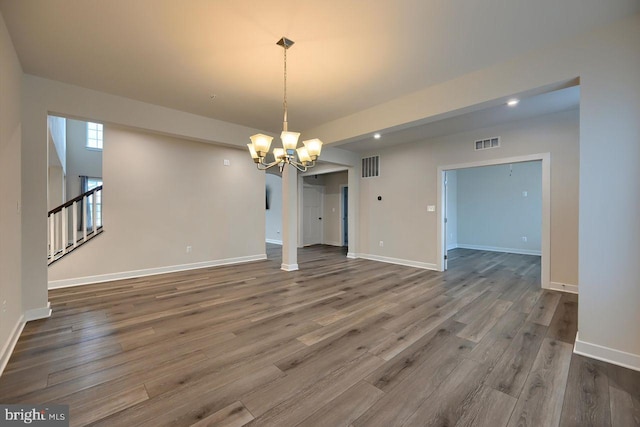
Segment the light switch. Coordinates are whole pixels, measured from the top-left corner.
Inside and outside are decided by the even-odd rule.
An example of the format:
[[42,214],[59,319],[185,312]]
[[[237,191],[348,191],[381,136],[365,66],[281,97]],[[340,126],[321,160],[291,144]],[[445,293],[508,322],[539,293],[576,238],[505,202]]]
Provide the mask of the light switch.
[[522,197],[528,197],[528,192],[526,191],[522,191]]
[[428,205],[427,207],[427,211],[430,212],[435,212],[435,205]]
[[228,159],[224,159],[223,164],[225,166],[230,166],[230,160]]

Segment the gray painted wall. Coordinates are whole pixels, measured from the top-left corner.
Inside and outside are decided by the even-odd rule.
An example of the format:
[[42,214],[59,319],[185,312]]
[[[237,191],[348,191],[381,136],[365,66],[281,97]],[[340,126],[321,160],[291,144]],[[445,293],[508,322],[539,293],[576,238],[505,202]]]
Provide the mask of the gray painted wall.
[[[540,161],[536,161],[457,170],[457,226],[459,247],[539,255],[541,251],[542,199],[542,166]],[[527,237],[527,242],[523,242],[523,237]]]
[[[361,179],[359,224],[360,228],[359,248],[365,254],[436,265],[438,244],[437,233],[437,212],[427,212],[428,205],[437,205],[437,179],[438,167],[549,152],[551,157],[551,237],[550,280],[554,282],[578,285],[578,202],[579,110],[571,110],[514,122],[504,125],[399,145],[374,152],[380,155],[382,173],[380,177]],[[475,151],[473,141],[489,136],[501,136],[501,148]]]
[[[214,261],[265,254],[265,183],[264,172],[258,171],[242,150],[105,125],[105,145],[103,153],[103,176],[105,183],[103,198],[104,234],[49,267],[49,280],[52,281]],[[223,166],[224,159],[230,160],[230,166]],[[187,246],[191,246],[191,252],[187,252]]]

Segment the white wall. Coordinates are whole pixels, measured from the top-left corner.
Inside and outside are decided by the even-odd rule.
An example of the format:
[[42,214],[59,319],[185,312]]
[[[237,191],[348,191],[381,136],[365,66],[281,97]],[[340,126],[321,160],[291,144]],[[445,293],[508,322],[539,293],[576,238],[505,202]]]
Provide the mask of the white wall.
[[[81,248],[49,267],[49,279],[52,286],[67,284],[72,279],[109,275],[142,270],[163,269],[173,266],[188,267],[193,264],[226,261],[250,257],[259,258],[265,255],[264,226],[265,188],[264,173],[257,170],[244,151],[107,125],[105,131],[103,175],[105,186],[103,199],[104,233]],[[230,166],[223,166],[224,159],[230,160]],[[187,253],[187,246],[191,246],[192,251]]]
[[65,179],[64,172],[61,166],[49,166],[48,173],[48,209],[49,211],[66,202],[65,193]]
[[[578,284],[578,143],[579,110],[571,110],[494,127],[431,139],[425,141],[395,146],[385,150],[376,151],[380,156],[382,173],[380,177],[361,179],[360,202],[360,249],[365,256],[383,257],[408,261],[435,268],[438,248],[436,212],[427,212],[427,205],[437,205],[437,167],[442,166],[550,152],[551,160],[551,281],[574,285]],[[492,135],[501,135],[501,147],[497,149],[474,151],[473,141]]]
[[[640,310],[636,309],[640,296],[640,225],[636,215],[640,208],[640,171],[636,165],[640,154],[640,121],[640,86],[636,83],[640,70],[640,51],[637,46],[640,35],[640,14],[606,28],[569,40],[559,41],[550,46],[424,89],[304,132],[321,138],[325,143],[351,138],[426,118],[434,118],[480,105],[498,105],[511,95],[527,93],[533,89],[554,87],[579,78],[581,87],[580,132],[580,208],[579,273],[580,277],[579,336],[577,348],[604,359],[603,352],[613,361],[627,360],[640,366],[640,333],[627,326],[640,324]],[[22,114],[22,277],[25,308],[46,308],[46,195],[46,115],[49,110],[65,115],[90,118],[204,140],[238,145],[256,131],[244,127],[31,76],[24,76],[23,81]],[[362,203],[362,213],[352,208],[350,218],[350,233],[355,231],[355,215],[360,219],[360,230],[368,232],[371,213],[365,211],[370,203]],[[350,198],[368,200],[369,194],[358,196],[361,181],[355,165],[349,172]],[[435,203],[436,193],[427,191],[425,202]],[[568,247],[565,256],[577,258],[578,251]],[[358,237],[358,242],[369,243],[373,236]],[[577,217],[570,214],[569,233]],[[406,206],[409,211],[416,209],[416,202]],[[330,147],[326,147],[327,158],[332,158]],[[552,178],[563,173],[562,169],[553,173]],[[566,240],[570,246],[578,238]],[[572,196],[569,203],[578,199]]]
[[[458,246],[465,248],[537,255],[541,255],[542,211],[542,165],[540,161],[536,161],[463,169],[457,170],[457,212]],[[527,242],[523,241],[522,236],[527,237]]]
[[456,170],[449,171],[446,171],[446,178],[447,182],[446,191],[446,200],[447,204],[446,209],[446,216],[447,220],[446,227],[447,234],[446,239],[447,250],[457,248],[458,246],[458,212],[457,187],[458,183]]
[[[116,123],[168,135],[174,135],[211,143],[239,146],[253,134],[260,132],[260,130],[224,122],[175,110],[29,75],[22,75],[22,148],[21,153],[22,175],[22,285],[24,310],[31,310],[35,313],[48,313],[47,226],[47,117],[51,111],[62,116],[81,118],[106,123]],[[264,189],[264,179],[258,178],[256,186]],[[265,224],[262,216],[259,224]]]
[[[20,95],[22,71],[3,18],[0,13],[0,189],[0,375],[3,370],[23,324],[24,309],[23,304],[21,266],[22,262],[21,219],[21,101]],[[43,147],[46,151],[46,139]]]
[[[80,176],[97,177],[103,177],[102,166],[103,168],[103,151],[99,150],[86,149],[87,131],[87,122],[67,118],[66,133],[67,156],[66,161],[67,166],[66,185],[66,193],[67,201],[81,194],[81,181]],[[103,146],[110,144],[105,135],[103,139]]]
[[[640,369],[640,336],[634,328],[627,326],[640,324],[640,312],[636,303],[640,300],[640,224],[637,218],[640,207],[640,170],[637,165],[640,154],[640,86],[637,79],[640,74],[640,13],[612,25],[578,37],[556,42],[552,45],[424,89],[305,131],[318,137],[327,143],[344,140],[390,128],[404,126],[412,121],[434,119],[478,107],[503,104],[508,97],[530,93],[540,88],[551,89],[579,79],[581,88],[580,129],[579,266],[580,286],[578,351]],[[568,256],[574,258],[579,254],[574,249]],[[429,201],[435,202],[435,192]]]
[[55,152],[49,151],[49,157],[57,155],[62,167],[63,171],[66,172],[66,137],[67,133],[66,126],[67,120],[63,117],[49,115],[48,118],[48,126]]
[[269,173],[265,173],[266,183],[266,187],[269,191],[269,209],[265,210],[266,231],[265,238],[266,241],[272,243],[282,244],[282,179],[280,175]]

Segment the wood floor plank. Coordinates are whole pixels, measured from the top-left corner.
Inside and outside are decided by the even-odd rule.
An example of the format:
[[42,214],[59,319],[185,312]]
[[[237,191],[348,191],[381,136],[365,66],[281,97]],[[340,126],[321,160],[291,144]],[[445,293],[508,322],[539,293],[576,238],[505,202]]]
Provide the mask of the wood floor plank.
[[[379,377],[379,374],[367,378],[376,379],[376,384],[385,391],[385,395],[376,402],[371,408],[354,422],[353,426],[376,426],[380,427],[401,426],[420,406],[424,401],[432,395],[460,364],[461,358],[457,351],[458,345],[455,341],[460,339],[454,336],[448,343],[439,346],[411,370],[411,374],[394,378]],[[381,372],[380,368],[375,372]]]
[[605,363],[578,355],[573,355],[571,362],[567,385],[567,393],[565,393],[561,422],[561,426],[590,427],[606,427],[611,426],[611,414],[609,390],[609,382],[607,376],[607,367]]
[[364,381],[360,381],[345,392],[337,396],[312,414],[296,426],[301,427],[332,427],[349,426],[356,419],[373,405],[384,393],[379,389]]
[[636,395],[635,397],[626,392],[615,387],[610,387],[609,393],[610,397],[611,425],[615,427],[635,427],[640,426],[640,400]]
[[547,336],[551,338],[569,343],[574,343],[577,332],[577,308],[578,300],[577,295],[566,293],[562,295],[554,315],[550,324]]
[[529,317],[528,321],[540,324],[545,326],[549,326],[559,303],[561,296],[560,292],[550,291],[544,291],[538,300],[535,307],[533,308]]
[[237,376],[235,381],[226,381],[222,384],[218,382],[202,381],[190,387],[185,387],[162,394],[95,422],[96,426],[110,427],[115,426],[166,426],[191,425],[215,413],[234,402],[254,388],[270,382],[284,374],[272,365],[255,369],[247,367],[241,375]]
[[524,324],[527,315],[518,311],[511,309],[498,321],[494,327],[473,349],[467,357],[482,363],[487,363],[494,366],[499,360],[510,345],[520,329]]
[[[271,426],[275,427],[298,424],[319,407],[325,405],[337,395],[343,393],[384,362],[383,360],[366,353],[361,356],[349,362],[338,369],[306,386],[301,388],[294,394],[284,392],[283,387],[276,388],[267,387],[264,392],[260,391],[249,395],[243,402],[249,410],[256,418],[250,425]],[[270,395],[268,407],[264,405],[266,395],[263,393],[273,393],[279,391],[278,401],[274,402],[274,397]],[[286,386],[289,382],[285,379],[280,385]]]
[[109,397],[91,401],[84,405],[78,405],[71,407],[69,416],[70,426],[83,426],[135,405],[149,399],[143,384],[129,389],[121,390],[119,393],[108,396]]
[[299,271],[285,272],[280,269],[281,248],[267,244],[269,260],[164,274],[49,291],[52,317],[27,323],[0,380],[0,403],[57,403],[70,405],[72,425],[124,426],[255,425],[351,425],[358,426],[435,425],[503,426],[507,420],[513,425],[607,425],[607,407],[611,425],[639,425],[640,373],[571,354],[577,319],[577,297],[540,288],[540,257],[462,249],[449,251],[449,271],[438,272],[360,259],[348,259],[344,248],[316,245],[299,250]]
[[458,333],[459,337],[478,343],[494,326],[509,308],[513,304],[509,301],[495,300],[488,308],[487,310],[469,323],[463,330]]
[[247,410],[241,402],[237,401],[233,403],[196,423],[192,424],[191,427],[241,427],[254,419],[253,415]]
[[449,320],[441,325],[441,327],[431,332],[397,355],[367,377],[367,381],[381,390],[386,392],[393,388],[404,379],[414,374],[426,360],[428,360],[444,348],[454,348],[456,355],[461,357],[471,350],[464,340],[457,338],[455,334],[465,326],[453,320]]
[[484,386],[476,399],[472,400],[470,404],[465,409],[456,426],[465,427],[499,427],[506,426],[512,411],[518,399],[488,387]]
[[523,313],[530,314],[534,308],[536,304],[542,293],[542,291],[538,288],[534,289],[528,289],[513,303],[512,309]]
[[545,338],[542,344],[511,417],[508,425],[512,427],[525,425],[538,426],[555,426],[559,425],[572,351],[572,346],[566,343]]
[[446,378],[438,388],[437,392],[432,393],[420,406],[402,425],[407,426],[454,426],[463,418],[467,407],[480,398],[484,389],[483,382],[489,372],[489,367],[469,359],[463,359],[459,366]]
[[535,360],[545,335],[546,329],[544,326],[533,323],[526,322],[516,335],[511,344],[497,364],[491,374],[487,379],[487,384],[497,390],[517,398],[520,394]]

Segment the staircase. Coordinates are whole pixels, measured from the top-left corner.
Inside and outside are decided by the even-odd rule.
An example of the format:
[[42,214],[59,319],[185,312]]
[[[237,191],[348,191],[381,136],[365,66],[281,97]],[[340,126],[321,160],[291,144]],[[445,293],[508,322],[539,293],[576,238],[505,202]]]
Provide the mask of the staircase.
[[103,232],[102,219],[102,186],[98,186],[51,210],[48,214],[48,266],[55,262]]

